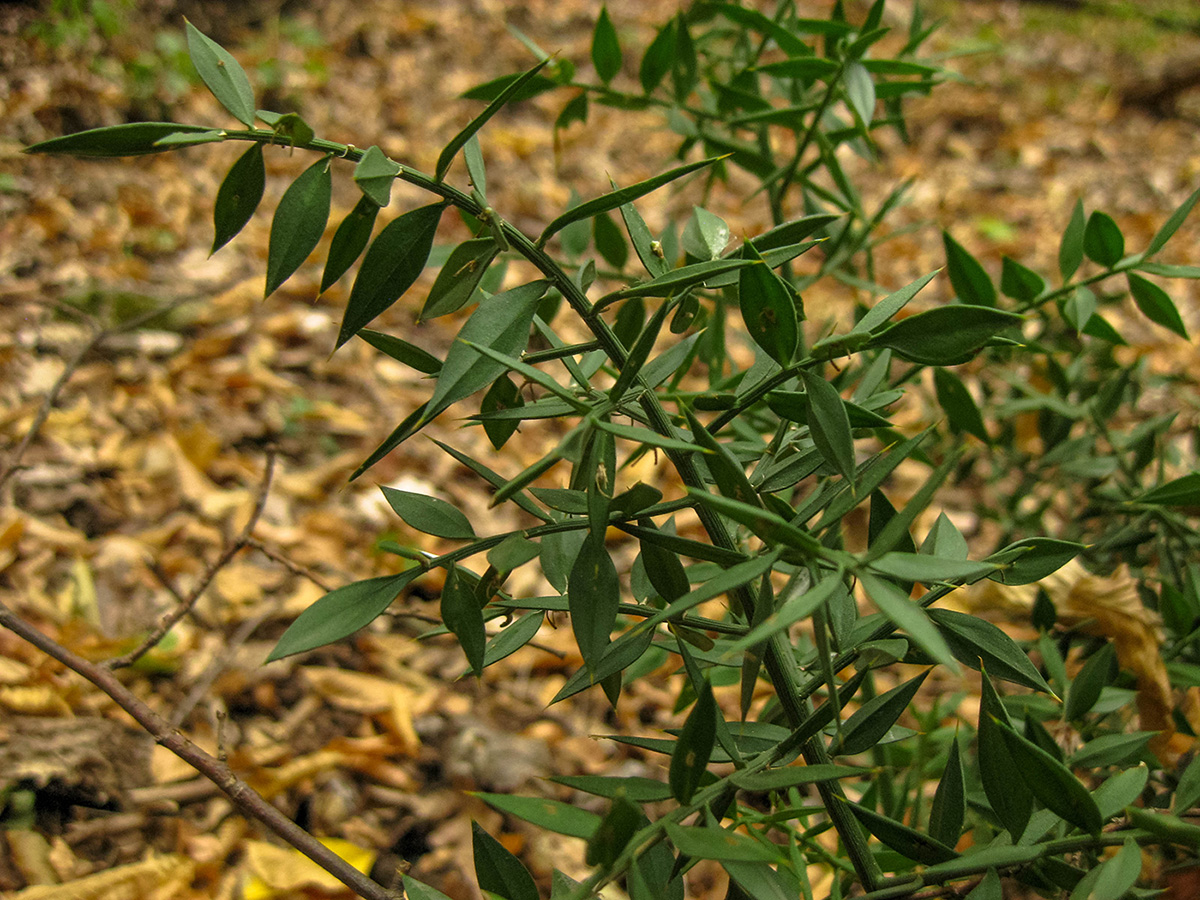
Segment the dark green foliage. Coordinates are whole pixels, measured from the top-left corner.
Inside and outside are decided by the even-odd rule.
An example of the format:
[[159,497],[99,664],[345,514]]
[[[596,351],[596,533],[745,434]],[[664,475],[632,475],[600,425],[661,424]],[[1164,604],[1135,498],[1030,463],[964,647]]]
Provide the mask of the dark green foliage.
[[[443,569],[440,615],[474,675],[532,642],[546,619],[567,613],[580,657],[555,702],[599,685],[616,706],[627,683],[674,660],[685,718],[668,735],[613,738],[669,758],[667,778],[559,778],[562,785],[612,800],[598,813],[559,800],[483,795],[503,813],[585,841],[594,874],[579,887],[557,872],[555,890],[578,900],[620,877],[633,900],[682,900],[682,873],[697,859],[717,860],[731,876],[730,897],[807,897],[810,868],[830,865],[826,829],[838,833],[838,895],[893,896],[916,890],[997,900],[1000,871],[1049,896],[1103,884],[1113,898],[1135,887],[1142,847],[1200,846],[1199,829],[1163,811],[1173,790],[1179,816],[1200,799],[1200,767],[1167,772],[1152,733],[1131,729],[1129,683],[1112,644],[1063,627],[1049,589],[1032,604],[1038,640],[1024,644],[984,619],[936,605],[954,590],[988,578],[1005,591],[1050,577],[1076,558],[1101,575],[1127,566],[1164,617],[1175,687],[1199,684],[1200,542],[1191,520],[1200,504],[1200,473],[1170,410],[1141,402],[1183,383],[1117,359],[1116,299],[1182,340],[1189,332],[1161,279],[1200,277],[1200,268],[1154,261],[1200,198],[1193,193],[1140,252],[1129,252],[1117,221],[1077,202],[1058,247],[1056,282],[1013,258],[980,260],[942,230],[951,301],[904,309],[936,272],[889,293],[874,283],[879,227],[904,190],[870,214],[838,156],[844,147],[869,156],[877,127],[903,128],[903,97],[928,92],[943,74],[919,54],[932,29],[914,3],[905,48],[881,42],[891,20],[878,0],[859,22],[838,2],[827,19],[805,19],[786,1],[773,16],[735,3],[697,3],[660,26],[640,57],[621,44],[625,31],[602,6],[589,45],[597,83],[575,80],[569,61],[546,59],[467,93],[488,103],[440,152],[433,174],[315,136],[297,115],[256,111],[248,79],[231,56],[188,24],[188,44],[203,82],[247,132],[169,123],[126,125],[52,139],[30,151],[128,157],[224,140],[250,141],[216,193],[214,251],[245,228],[264,194],[263,153],[275,145],[320,155],[287,189],[274,215],[266,270],[268,295],[298,270],[325,234],[333,178],[352,178],[363,195],[332,236],[322,291],[360,261],[336,343],[355,337],[432,379],[427,394],[355,472],[355,478],[448,409],[486,430],[495,461],[434,442],[491,491],[493,504],[515,503],[523,527],[488,535],[448,500],[382,487],[404,525],[454,547],[435,557],[392,543],[396,573],[335,589],[295,619],[270,655],[273,660],[343,639],[373,621],[416,579]],[[540,236],[514,229],[487,200],[486,124],[509,104],[562,88],[556,127],[587,125],[591,108],[662,109],[681,140],[677,165],[638,183],[549,211]],[[702,205],[655,237],[633,202],[665,187],[686,192],[731,176],[756,180],[773,218],[767,232],[733,244],[725,221]],[[449,251],[428,295],[411,303],[425,321],[476,305],[444,352],[428,353],[421,326],[395,334],[366,328],[418,282],[450,205],[473,230]],[[475,825],[474,854],[479,888],[505,900],[536,900],[538,887],[521,862]],[[859,289],[861,304],[842,321],[806,323],[801,291],[811,298],[834,277]],[[982,539],[944,513],[922,526],[945,486],[972,491]],[[397,178],[430,193],[431,204],[404,210],[370,240]],[[553,593],[535,598],[505,592],[506,574],[536,561]],[[952,695],[965,670],[982,672],[980,712],[965,722]],[[647,453],[665,458],[675,471],[659,485],[638,483],[630,466]],[[521,463],[503,451],[518,430],[539,439]],[[510,261],[540,272],[538,279],[501,290]],[[416,900],[442,900],[433,888],[405,879]],[[1078,749],[1064,754],[1054,736],[1074,727]],[[1156,812],[1135,807],[1152,784]],[[921,433],[902,433],[916,417],[934,423]]]

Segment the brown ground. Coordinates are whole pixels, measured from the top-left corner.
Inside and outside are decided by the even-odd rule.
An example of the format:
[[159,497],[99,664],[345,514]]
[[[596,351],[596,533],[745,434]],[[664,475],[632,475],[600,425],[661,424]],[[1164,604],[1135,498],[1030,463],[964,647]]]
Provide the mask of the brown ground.
[[[130,649],[131,635],[189,591],[244,525],[260,493],[269,445],[277,449],[275,472],[251,545],[218,573],[192,616],[127,679],[137,692],[211,750],[220,743],[237,771],[317,833],[412,859],[413,873],[457,898],[472,896],[468,819],[475,818],[543,875],[551,864],[579,876],[581,842],[528,831],[462,791],[515,789],[548,772],[642,772],[650,765],[588,734],[649,729],[672,722],[670,691],[643,684],[614,714],[598,695],[547,709],[545,704],[574,668],[566,628],[490,670],[483,682],[460,680],[462,653],[445,638],[413,642],[436,611],[437,584],[416,589],[364,635],[291,662],[260,664],[288,621],[331,586],[397,570],[400,560],[371,549],[384,536],[427,550],[437,543],[404,527],[378,497],[377,483],[433,491],[466,507],[480,533],[509,525],[474,481],[427,441],[415,439],[348,488],[345,477],[428,390],[406,370],[356,341],[329,358],[349,278],[314,302],[321,265],[311,262],[265,303],[261,298],[270,210],[306,154],[269,153],[268,197],[243,235],[210,259],[212,197],[235,148],[207,147],[131,161],[91,162],[19,155],[20,147],[61,133],[143,117],[222,122],[214,100],[176,75],[151,82],[132,103],[123,70],[156,44],[169,53],[183,13],[235,52],[257,82],[276,81],[261,107],[300,110],[320,136],[371,146],[428,171],[442,145],[478,107],[453,99],[472,84],[529,64],[504,20],[585,68],[593,8],[585,3],[330,1],[314,11],[273,3],[158,2],[141,4],[117,35],[76,34],[56,48],[28,31],[40,17],[33,5],[0,4],[0,436],[0,596],[78,653],[97,659]],[[965,78],[912,107],[913,144],[893,147],[869,181],[868,195],[881,198],[900,177],[917,181],[892,226],[925,225],[885,245],[878,280],[897,286],[941,264],[942,225],[996,270],[1002,252],[1051,272],[1061,230],[1077,197],[1114,215],[1137,248],[1200,180],[1200,140],[1183,94],[1178,119],[1120,106],[1119,89],[1193,53],[1197,36],[1147,29],[1141,40],[1127,28],[1011,2],[945,5],[951,21],[934,45]],[[187,768],[108,724],[112,702],[5,631],[0,635],[0,775],[18,771],[43,795],[33,831],[11,829],[0,846],[0,891],[108,872],[124,887],[213,897],[290,886],[297,869]],[[653,118],[596,117],[587,130],[575,125],[552,153],[549,128],[561,98],[507,112],[485,132],[493,202],[513,224],[535,230],[566,203],[569,185],[586,197],[664,167],[674,143]],[[627,46],[644,47],[650,26],[674,12],[674,2],[615,0],[609,8]],[[412,332],[426,279],[379,322],[437,350],[454,335],[446,319]],[[1132,332],[1162,367],[1194,364],[1192,347],[1148,326]],[[715,196],[712,206],[748,231],[764,226],[764,212],[734,187]],[[493,466],[513,474],[534,458],[545,435],[533,433]],[[1167,259],[1196,264],[1196,223],[1176,237]],[[482,436],[447,420],[432,434],[479,451]],[[845,296],[806,295],[814,320],[841,313]],[[1200,327],[1195,290],[1172,285],[1190,328]],[[165,319],[128,331],[121,326],[147,310],[178,303]],[[652,223],[695,202],[682,195],[647,208]],[[334,219],[354,203],[356,189],[336,177]],[[418,194],[399,186],[391,210],[411,207]],[[701,870],[691,886],[697,896],[718,889]],[[48,413],[27,449],[18,449],[43,409]],[[959,56],[992,40],[1003,50]],[[103,812],[73,804],[111,802],[119,809]]]

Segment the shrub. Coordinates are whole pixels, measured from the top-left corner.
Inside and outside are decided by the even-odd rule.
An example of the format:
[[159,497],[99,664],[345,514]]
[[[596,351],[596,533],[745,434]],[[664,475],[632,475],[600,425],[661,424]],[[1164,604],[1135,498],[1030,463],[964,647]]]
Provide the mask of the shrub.
[[[730,876],[730,897],[812,897],[814,872],[831,872],[830,896],[894,897],[953,888],[978,900],[1001,897],[1001,874],[1047,896],[1136,896],[1146,846],[1166,857],[1200,848],[1200,830],[1179,818],[1200,798],[1200,763],[1175,770],[1192,722],[1173,708],[1171,688],[1200,685],[1194,636],[1200,608],[1192,511],[1200,504],[1200,473],[1173,441],[1173,413],[1147,414],[1138,401],[1163,377],[1116,361],[1120,321],[1109,312],[1127,293],[1149,321],[1186,337],[1179,311],[1154,278],[1200,277],[1200,269],[1156,261],[1199,197],[1193,193],[1142,250],[1130,253],[1113,218],[1078,205],[1062,236],[1055,280],[1006,258],[998,282],[946,231],[946,273],[958,299],[908,315],[907,305],[937,273],[891,291],[873,281],[881,224],[904,190],[868,211],[838,151],[871,157],[878,129],[904,130],[903,98],[932,89],[942,72],[919,56],[930,31],[917,4],[905,38],[888,40],[880,0],[862,21],[801,19],[787,2],[773,18],[733,3],[698,3],[662,26],[639,60],[637,90],[620,89],[625,53],[606,9],[594,28],[591,82],[533,46],[537,65],[469,92],[487,105],[445,146],[432,173],[316,135],[298,114],[256,110],[251,84],[233,57],[189,24],[189,50],[202,79],[240,127],[140,122],[51,139],[32,152],[124,157],[214,142],[248,143],[215,197],[215,250],[245,227],[264,193],[263,152],[282,146],[316,156],[283,195],[273,219],[266,277],[268,296],[305,262],[327,228],[333,175],[350,171],[363,196],[336,229],[322,276],[323,290],[359,263],[335,346],[357,338],[435,380],[429,394],[360,465],[357,477],[440,415],[480,396],[475,420],[500,452],[519,423],[553,436],[539,460],[519,471],[440,445],[529,523],[513,532],[480,536],[464,513],[444,500],[383,487],[388,504],[412,528],[459,544],[435,559],[392,544],[408,568],[331,591],[293,622],[270,656],[273,660],[345,638],[377,617],[414,581],[442,569],[441,615],[475,675],[532,640],[548,613],[567,611],[582,663],[555,700],[598,686],[615,705],[628,682],[673,661],[685,677],[677,705],[689,713],[669,737],[624,739],[669,758],[666,781],[594,776],[559,780],[608,801],[602,816],[553,800],[488,796],[499,810],[586,841],[592,876],[580,885],[556,874],[552,896],[581,898],[620,878],[633,900],[683,897],[682,875],[699,860],[716,860]],[[679,166],[561,210],[537,236],[519,231],[489,201],[485,125],[507,105],[552,90],[568,95],[556,126],[587,122],[592,105],[663,110],[680,139]],[[636,208],[640,197],[684,179],[713,180],[751,177],[775,220],[768,231],[732,244],[727,223],[706,209],[655,237]],[[450,253],[421,308],[422,321],[475,307],[443,357],[369,326],[417,281],[450,208],[473,229]],[[936,605],[957,589],[984,581],[1027,594],[1038,638],[1022,644],[983,619]],[[523,864],[477,826],[474,846],[479,887],[507,900],[534,900],[539,891]],[[943,484],[970,480],[999,487],[979,493],[999,543],[974,549],[948,516],[929,513]],[[838,278],[871,299],[829,331],[806,325],[802,295]],[[956,727],[957,701],[920,691],[935,666],[982,672],[980,713]],[[913,435],[892,419],[928,387],[945,418]],[[424,189],[433,199],[374,229],[396,179]],[[556,594],[535,599],[505,592],[509,573],[536,562]],[[650,452],[669,459],[677,484],[629,483],[629,463]],[[848,550],[849,516],[866,508],[866,546]],[[522,259],[539,277],[508,286],[505,264]],[[901,466],[920,483],[902,502],[892,483]],[[1168,635],[1156,667],[1157,632],[1143,601],[1161,614]],[[627,572],[613,558],[618,546],[638,551]],[[405,878],[413,897],[440,897],[433,888]]]

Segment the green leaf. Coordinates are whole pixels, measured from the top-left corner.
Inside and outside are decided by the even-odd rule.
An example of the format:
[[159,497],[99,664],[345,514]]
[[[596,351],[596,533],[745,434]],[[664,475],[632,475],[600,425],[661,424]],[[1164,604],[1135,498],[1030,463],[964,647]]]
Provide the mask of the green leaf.
[[1168,220],[1153,237],[1145,252],[1145,258],[1150,258],[1161,250],[1187,218],[1193,208],[1200,199],[1200,188],[1189,196],[1172,214]]
[[296,113],[290,113],[282,114],[265,110],[257,110],[257,116],[271,128],[277,138],[282,140],[293,147],[308,147],[316,136],[314,130]]
[[1162,288],[1150,281],[1130,271],[1127,276],[1132,296],[1140,311],[1149,319],[1155,323],[1169,329],[1184,339],[1188,339],[1188,333],[1177,309],[1170,297]]
[[364,328],[358,332],[358,336],[376,349],[399,362],[425,374],[436,374],[442,369],[442,361],[420,348],[400,338]]
[[1107,766],[1135,764],[1144,753],[1149,742],[1158,732],[1144,731],[1136,731],[1131,733],[1102,735],[1090,740],[1072,754],[1069,760],[1071,767],[1092,769]]
[[[640,540],[640,551],[645,570],[650,583],[660,596],[669,603],[677,600],[688,592],[691,586],[682,563],[677,555],[657,545],[645,540]],[[651,522],[643,519],[643,526],[650,530],[654,530]]]
[[643,54],[639,69],[639,78],[645,94],[651,94],[671,69],[675,54],[676,42],[676,20],[673,18],[660,29]]
[[1042,804],[1067,821],[1092,834],[1099,834],[1103,823],[1099,810],[1091,794],[1064,764],[1007,725],[995,720],[998,732],[1002,736],[1008,750],[1025,783],[1033,794]]
[[190,132],[179,132],[168,135],[158,140],[156,146],[168,149],[172,149],[224,141],[227,136],[224,131],[210,130],[198,133]]
[[653,635],[650,631],[629,632],[616,641],[610,643],[593,671],[586,666],[582,667],[571,676],[551,701],[551,705],[574,695],[623,671],[637,661],[650,648]]
[[1107,643],[1090,656],[1072,680],[1065,699],[1064,719],[1068,721],[1078,721],[1095,706],[1099,699],[1103,688],[1111,684],[1117,676],[1119,671],[1114,647],[1111,643]]
[[356,469],[348,480],[353,481],[402,443],[418,431],[422,423],[426,405],[422,404],[412,411],[367,458]]
[[623,270],[628,259],[628,247],[625,237],[620,228],[608,213],[597,215],[593,221],[593,236],[595,247],[605,261],[618,272]]
[[890,551],[883,554],[869,564],[869,568],[876,573],[903,581],[918,582],[928,585],[937,582],[968,582],[977,580],[996,568],[992,563],[937,557],[923,553]]
[[477,677],[483,673],[486,638],[485,626],[481,607],[475,591],[475,585],[466,578],[458,567],[452,565],[446,577],[441,596],[440,611],[442,619],[448,630],[455,635],[466,656],[471,669]]
[[603,4],[593,32],[591,48],[591,57],[598,76],[604,84],[608,84],[619,72],[622,66],[622,55],[617,34],[608,13],[607,6]]
[[[810,404],[806,393],[795,391],[771,391],[766,398],[768,406],[777,416],[802,425],[808,425]],[[892,423],[887,419],[854,403],[843,399],[842,404],[852,429],[889,428]]]
[[706,679],[699,685],[697,700],[680,733],[673,751],[669,771],[669,784],[674,798],[683,805],[690,801],[707,769],[715,741],[718,715],[711,685]]
[[422,533],[450,539],[471,539],[475,537],[474,529],[465,514],[448,502],[439,498],[382,486],[381,490],[392,509],[409,525]]
[[463,146],[464,162],[466,166],[470,183],[480,197],[486,197],[487,190],[486,169],[477,135],[473,135]]
[[406,874],[402,876],[404,896],[410,900],[451,900],[448,896],[426,884],[415,879]]
[[549,238],[571,223],[589,219],[598,214],[622,207],[636,199],[691,173],[712,165],[718,161],[720,157],[701,160],[678,167],[626,188],[618,189],[573,207],[552,221],[542,233],[538,240],[538,246],[544,246]]
[[866,334],[875,332],[889,321],[925,286],[936,276],[939,270],[935,270],[919,278],[876,303],[856,324],[850,334]]
[[207,126],[189,125],[167,122],[139,122],[98,128],[50,139],[25,148],[24,152],[32,154],[57,154],[93,158],[105,158],[144,155],[168,151],[172,147],[158,145],[158,141],[174,133],[207,133],[212,130]]
[[368,197],[363,196],[341,222],[332,239],[320,287],[319,293],[323,293],[339,279],[358,258],[369,241],[380,206]]
[[448,351],[426,409],[424,421],[430,421],[450,406],[490,384],[506,371],[504,365],[479,353],[471,344],[485,345],[506,356],[519,357],[528,344],[531,324],[539,303],[549,287],[548,281],[535,281],[494,296],[482,302],[462,327]]
[[705,505],[746,527],[769,544],[781,544],[808,554],[818,554],[821,550],[821,544],[813,535],[801,527],[793,524],[771,510],[692,488],[688,488],[689,495]]
[[1007,681],[1050,694],[1054,694],[1038,670],[1014,640],[993,624],[979,617],[947,609],[934,608],[927,611],[929,616],[942,634],[956,659],[968,667],[977,671],[986,668],[989,674]]
[[1135,502],[1160,506],[1181,507],[1188,507],[1200,505],[1200,472],[1193,472],[1154,488],[1137,498]]
[[655,345],[667,314],[671,307],[671,302],[664,301],[650,318],[631,347],[619,374],[608,395],[611,402],[618,403],[637,378],[643,369]]
[[693,207],[693,212],[684,229],[681,240],[685,252],[701,261],[717,260],[730,240],[730,228],[721,217],[700,207]]
[[947,260],[947,271],[956,294],[964,303],[984,307],[996,307],[996,290],[985,270],[978,260],[949,235],[949,231],[943,231],[943,239]]
[[851,108],[864,127],[869,127],[873,119],[876,102],[875,84],[871,74],[861,62],[855,61],[847,64],[843,72],[843,83],[848,101]]
[[[464,99],[492,102],[507,88],[524,75],[518,73],[499,77],[474,87],[459,95]],[[547,77],[539,75],[528,81],[508,99],[510,103],[522,102],[562,86],[559,82]]]
[[956,433],[966,432],[973,435],[986,443],[991,443],[981,414],[972,396],[962,380],[945,368],[937,367],[934,371],[935,388],[938,402],[946,414],[951,430]]
[[747,267],[754,267],[752,262],[737,258],[727,258],[696,263],[669,271],[653,278],[614,292],[603,299],[610,302],[618,299],[639,297],[660,296],[666,297],[681,293],[686,288],[704,284],[720,275],[737,270],[745,271]]
[[945,845],[952,848],[956,845],[962,831],[966,808],[964,771],[957,738],[951,740],[947,763],[935,792],[930,812],[929,827],[930,836]]
[[567,592],[572,628],[580,653],[589,669],[595,670],[610,642],[610,637],[616,621],[620,599],[620,586],[616,569],[601,536],[591,536],[584,542],[572,568],[568,581]]
[[[619,210],[636,253],[645,268],[652,278],[667,274],[671,269],[671,264],[665,257],[659,242],[653,240],[652,236],[645,222],[632,203],[627,203],[620,206]],[[617,189],[614,181],[613,188]]]
[[971,891],[964,900],[1004,900],[1003,891],[1003,885],[996,869],[990,868],[982,879]]
[[340,347],[362,328],[391,306],[419,277],[428,258],[443,208],[443,204],[433,204],[408,212],[389,223],[372,242],[360,267],[350,294],[335,346]]
[[952,304],[918,313],[893,324],[874,334],[866,347],[888,347],[902,357],[912,362],[937,366],[957,365],[968,360],[993,337],[1008,328],[1019,326],[1023,319],[1019,315],[988,307],[963,304]]
[[854,755],[865,752],[877,745],[904,712],[931,670],[927,669],[916,677],[892,689],[865,702],[841,727],[841,742],[830,752],[834,755]]
[[668,822],[664,824],[667,837],[680,853],[689,857],[722,861],[778,862],[780,858],[780,848],[775,848],[738,833],[716,827],[684,827]]
[[1100,265],[1111,268],[1124,257],[1124,238],[1119,228],[1110,215],[1095,210],[1088,218],[1083,237],[1083,250],[1087,257]]
[[265,168],[261,143],[253,143],[233,165],[219,187],[214,206],[214,242],[211,252],[214,253],[240,232],[248,222],[260,203],[265,187]]
[[585,839],[590,838],[600,824],[601,818],[596,814],[549,798],[527,797],[481,792],[470,792],[472,796],[480,799],[502,812],[531,823],[549,832]]
[[1022,770],[1015,762],[999,729],[1008,722],[1002,700],[990,681],[985,668],[981,683],[982,691],[977,731],[977,758],[982,786],[990,804],[1000,822],[1009,833],[1013,844],[1018,842],[1028,823],[1031,814],[1033,797]]
[[734,23],[753,30],[773,40],[784,53],[791,57],[809,55],[811,51],[807,44],[793,32],[766,15],[757,10],[732,3],[717,3],[712,6],[722,15]]
[[188,53],[199,75],[212,94],[231,114],[248,128],[254,128],[255,108],[253,91],[245,72],[235,59],[222,47],[199,31],[185,17]]
[[859,577],[870,598],[883,615],[903,631],[936,660],[954,670],[958,668],[950,649],[940,632],[931,622],[926,611],[892,583],[861,571]]
[[1005,295],[1024,303],[1032,301],[1044,291],[1046,286],[1043,278],[1035,272],[1005,255],[1002,259],[1002,268],[1000,288]]
[[645,816],[639,807],[622,793],[618,793],[614,798],[608,811],[590,836],[586,851],[586,864],[590,866],[611,866],[624,850],[634,835],[642,826],[645,821]]
[[1149,769],[1144,763],[1119,772],[1102,783],[1093,793],[1094,798],[1104,820],[1108,821],[1140,797],[1148,781]]
[[1135,885],[1142,872],[1142,854],[1141,849],[1133,837],[1127,837],[1120,851],[1114,856],[1103,861],[1097,869],[1094,888],[1087,896],[1086,900],[1122,900]]
[[539,609],[521,616],[488,639],[483,656],[482,667],[486,668],[505,658],[523,647],[535,638],[544,620],[544,613]]
[[1085,549],[1082,544],[1043,537],[1035,537],[1018,541],[991,555],[984,561],[998,563],[1003,568],[988,577],[992,580],[1008,585],[1021,585],[1038,581],[1056,571]]
[[543,60],[506,85],[500,93],[445,146],[439,155],[435,169],[435,180],[441,181],[458,151],[475,134],[502,108],[513,100],[514,96],[536,76],[549,60]]
[[1068,282],[1072,276],[1078,269],[1084,257],[1085,216],[1082,201],[1078,201],[1073,209],[1071,219],[1062,237],[1058,256],[1059,268],[1064,283]]
[[806,396],[809,407],[808,424],[811,438],[823,457],[847,480],[853,482],[856,472],[855,453],[850,423],[845,406],[837,389],[822,377],[808,369],[803,369],[800,374],[806,390]]
[[657,802],[670,799],[672,795],[668,785],[658,780],[639,776],[585,776],[553,776],[550,780],[554,782],[592,795],[614,799],[620,796],[639,803]]
[[1176,814],[1185,814],[1200,801],[1200,756],[1194,756],[1180,777],[1172,802],[1172,807]]
[[934,838],[854,802],[842,800],[848,805],[859,822],[874,836],[891,849],[912,860],[929,865],[950,861],[957,858],[958,854],[951,848]]
[[748,506],[761,508],[761,501],[747,478],[742,463],[735,457],[727,446],[715,438],[685,405],[684,410],[690,428],[699,447],[709,452],[706,462],[710,474],[722,496]]
[[391,188],[396,176],[401,172],[401,166],[388,158],[378,146],[372,146],[365,151],[356,166],[352,177],[364,195],[381,208],[389,205]]
[[265,296],[269,296],[298,269],[317,245],[323,235],[330,211],[331,195],[331,176],[328,158],[322,158],[301,173],[283,195],[277,207],[272,224],[269,242]]
[[[801,895],[798,883],[781,867],[777,869],[764,862],[750,862],[726,860],[721,865],[743,893],[743,897],[755,900],[792,900]],[[728,900],[734,900],[732,892],[727,894]]]
[[409,582],[423,572],[419,567],[396,575],[383,576],[353,583],[331,591],[308,607],[286,630],[267,657],[269,662],[329,644],[348,636],[373,621],[390,605]]
[[[507,373],[497,377],[480,402],[480,416],[504,410],[521,410],[525,405],[524,398],[519,387]],[[483,428],[494,449],[500,450],[520,425],[520,419],[499,420],[495,419],[483,420]]]
[[733,773],[730,780],[741,789],[749,791],[784,791],[788,788],[805,784],[811,784],[853,777],[863,777],[871,774],[872,768],[829,764],[816,764],[801,766],[786,766],[768,769],[750,774]]
[[807,590],[785,597],[778,607],[757,624],[746,634],[725,648],[725,654],[731,655],[764,642],[775,634],[788,628],[793,624],[809,616],[839,590],[844,593],[846,589],[840,575],[833,575],[822,580]]
[[[799,316],[793,292],[780,276],[764,264],[746,266],[739,275],[738,296],[742,317],[750,336],[770,357],[784,367],[791,363],[799,344]],[[762,263],[761,257],[751,243],[743,245],[747,258]]]
[[454,248],[441,268],[418,317],[419,322],[456,312],[471,301],[488,267],[500,250],[491,235],[465,241]]
[[804,55],[766,64],[758,67],[758,71],[780,78],[794,78],[809,82],[831,75],[837,71],[838,66],[834,61],[826,58],[810,55]]
[[519,860],[473,821],[472,825],[473,851],[477,883],[480,889],[495,895],[503,900],[540,900],[535,881]]

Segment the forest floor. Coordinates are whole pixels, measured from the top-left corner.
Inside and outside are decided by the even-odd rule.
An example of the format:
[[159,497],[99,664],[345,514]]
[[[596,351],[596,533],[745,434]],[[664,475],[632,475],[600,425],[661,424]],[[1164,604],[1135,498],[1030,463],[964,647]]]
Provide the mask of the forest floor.
[[[135,160],[96,161],[22,156],[21,147],[70,131],[133,120],[224,121],[188,68],[180,14],[230,48],[265,91],[260,107],[299,111],[321,137],[370,146],[424,170],[478,106],[455,98],[472,85],[529,66],[529,55],[504,26],[514,24],[545,48],[587,67],[592,4],[482,0],[293,4],[158,1],[127,8],[114,31],[17,2],[0,4],[0,600],[80,655],[99,660],[130,650],[142,630],[201,582],[255,514],[252,537],[213,577],[190,616],[123,678],[144,700],[308,828],[380,868],[407,860],[414,874],[458,900],[473,897],[469,822],[475,818],[544,877],[554,865],[576,878],[584,871],[582,842],[527,829],[467,792],[546,791],[545,774],[644,773],[659,764],[591,734],[654,730],[675,722],[669,681],[640,682],[614,712],[594,689],[567,704],[546,705],[577,665],[566,628],[544,629],[539,641],[471,680],[452,638],[413,639],[437,621],[438,585],[422,582],[354,639],[265,667],[262,661],[289,621],[330,588],[398,570],[401,559],[374,549],[385,537],[427,551],[440,544],[405,527],[382,500],[377,484],[436,494],[468,511],[478,531],[509,525],[478,483],[427,441],[411,441],[350,485],[347,476],[424,397],[415,373],[357,341],[331,355],[349,278],[316,299],[321,266],[312,260],[265,302],[262,297],[270,211],[288,183],[309,162],[304,153],[268,153],[268,193],[256,217],[236,241],[210,257],[213,198],[237,148],[207,146]],[[1049,271],[1075,200],[1112,213],[1136,248],[1200,182],[1200,90],[1159,111],[1121,103],[1128,86],[1197,55],[1198,35],[1032,3],[926,3],[949,18],[932,45],[961,76],[910,107],[911,144],[893,146],[865,177],[869,208],[903,178],[915,181],[877,258],[877,281],[897,287],[942,264],[942,226],[997,272],[1002,253]],[[236,815],[216,789],[163,749],[128,731],[110,699],[6,631],[0,631],[0,781],[18,771],[41,801],[28,818],[0,791],[0,891],[60,883],[64,896],[261,896],[336,891]],[[587,197],[668,167],[675,140],[656,117],[601,112],[552,141],[552,123],[565,98],[550,94],[505,113],[486,132],[493,203],[514,225],[533,231],[567,205],[570,187]],[[627,47],[641,48],[677,5],[673,0],[613,0],[608,7]],[[741,233],[765,229],[767,211],[733,184],[707,201]],[[1194,346],[1146,326],[1133,342],[1165,368],[1196,371]],[[376,326],[410,333],[430,272]],[[440,420],[429,434],[476,454],[490,453],[479,430]],[[653,225],[688,209],[697,198],[663,191],[644,210]],[[542,452],[534,437],[513,443],[494,467],[513,474]],[[850,296],[806,295],[815,322],[845,314]],[[1192,221],[1175,241],[1173,262],[1197,264],[1200,228]],[[413,341],[444,349],[461,318],[425,324]],[[357,199],[350,178],[335,178],[333,224]],[[699,868],[689,884],[692,896],[720,896],[719,876]],[[1200,329],[1200,295],[1179,286],[1187,326]],[[391,210],[410,208],[420,195],[398,186]],[[906,21],[911,2],[896,0],[896,19]]]

